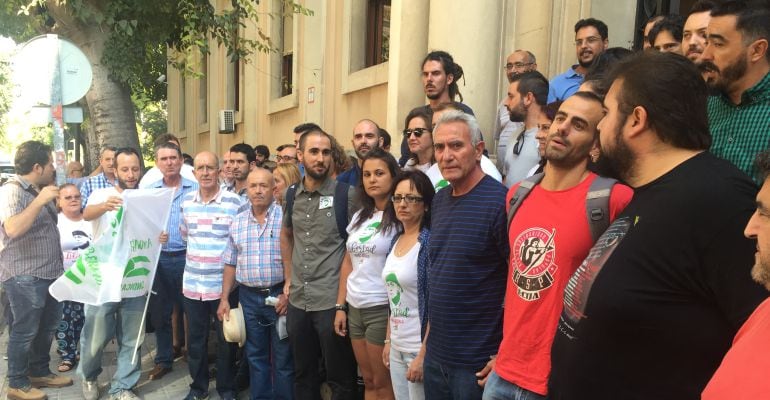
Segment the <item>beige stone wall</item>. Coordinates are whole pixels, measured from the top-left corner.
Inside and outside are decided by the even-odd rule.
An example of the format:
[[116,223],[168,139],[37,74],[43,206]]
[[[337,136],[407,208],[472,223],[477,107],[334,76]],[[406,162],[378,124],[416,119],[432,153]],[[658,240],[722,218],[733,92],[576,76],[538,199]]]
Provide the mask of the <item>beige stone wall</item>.
[[[336,136],[349,150],[351,130],[355,122],[363,118],[373,119],[389,131],[393,138],[393,152],[398,156],[404,117],[411,108],[425,103],[420,80],[421,62],[427,52],[436,49],[447,50],[464,69],[465,81],[458,82],[465,103],[473,107],[486,138],[492,132],[496,109],[506,87],[502,66],[507,55],[515,49],[527,49],[536,54],[540,71],[549,77],[562,72],[575,62],[573,25],[578,19],[593,15],[609,24],[611,45],[629,47],[633,37],[634,5],[630,3],[611,0],[399,0],[392,0],[390,58],[388,62],[370,68],[358,69],[365,0],[305,0],[301,3],[314,11],[314,17],[294,16],[292,29],[286,35],[294,44],[294,71],[293,94],[280,98],[275,97],[276,75],[280,75],[272,55],[260,54],[240,67],[240,100],[235,134],[218,134],[219,110],[229,106],[227,95],[228,62],[222,49],[213,48],[208,58],[207,118],[200,118],[200,81],[187,77],[182,88],[179,72],[168,71],[169,130],[181,137],[186,152],[193,153],[203,150],[213,150],[219,153],[238,142],[268,145],[271,149],[293,140],[292,128],[301,122],[314,121]],[[265,32],[274,32],[276,20],[264,16],[259,23]],[[266,16],[280,0],[262,0],[258,6]],[[256,37],[255,26],[249,24],[241,34]],[[226,7],[230,1],[212,0],[219,7]],[[309,90],[314,90],[314,101],[309,101]]]

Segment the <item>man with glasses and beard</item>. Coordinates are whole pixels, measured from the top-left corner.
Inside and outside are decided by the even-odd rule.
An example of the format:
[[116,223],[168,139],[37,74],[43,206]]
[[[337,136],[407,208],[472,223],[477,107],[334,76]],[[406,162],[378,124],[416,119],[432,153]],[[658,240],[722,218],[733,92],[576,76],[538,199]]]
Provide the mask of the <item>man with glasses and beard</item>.
[[527,177],[528,172],[540,161],[537,142],[535,138],[538,128],[538,124],[548,122],[548,119],[544,111],[549,88],[548,80],[539,72],[533,71],[513,76],[508,89],[505,105],[508,110],[511,122],[523,123],[523,127],[517,134],[510,137],[505,154],[502,171],[505,186],[510,187]]
[[680,55],[649,52],[621,61],[607,79],[612,83],[604,102],[605,115],[598,126],[602,153],[622,180],[634,189],[633,199],[599,239],[565,286],[563,308],[551,350],[552,366],[548,397],[556,400],[581,398],[602,399],[697,399],[724,356],[735,333],[755,307],[769,294],[749,278],[755,244],[741,233],[754,209],[755,184],[737,168],[707,152],[711,142],[706,115],[707,88],[694,64]]
[[593,18],[586,18],[578,21],[575,26],[575,39],[576,55],[578,59],[578,63],[562,74],[556,76],[551,79],[547,103],[565,99],[577,91],[594,59],[608,48],[608,26],[603,22]]
[[[503,98],[498,107],[497,118],[495,119],[494,138],[497,144],[497,166],[502,171],[506,150],[511,137],[520,131],[524,123],[517,123],[510,120],[509,112],[506,106],[507,98]],[[527,72],[537,70],[537,64],[534,54],[526,50],[516,50],[507,57],[506,63],[503,67],[505,77],[510,84],[514,76]]]
[[709,125],[713,141],[710,151],[717,156],[729,160],[758,183],[762,182],[753,163],[756,155],[767,148],[770,140],[770,57],[768,46],[770,39],[770,1],[730,1],[713,8],[707,30],[708,42],[701,59],[714,65],[715,76],[710,85],[718,93],[709,99],[708,106]]
[[[124,298],[119,302],[110,302],[98,306],[88,305],[84,307],[85,319],[81,337],[81,358],[77,373],[82,381],[83,398],[87,400],[95,400],[99,398],[97,379],[102,370],[103,350],[114,337],[118,345],[116,367],[109,391],[110,399],[131,400],[140,398],[131,390],[139,380],[141,372],[140,365],[141,356],[137,356],[132,364],[132,356],[138,340],[142,340],[139,335],[147,294],[136,297]],[[94,238],[98,238],[112,223],[123,203],[121,195],[125,190],[137,189],[141,177],[140,158],[138,151],[132,148],[121,148],[115,154],[115,167],[117,186],[94,191],[88,199],[83,215],[84,219],[92,222]],[[164,244],[167,240],[169,235],[162,233],[159,240]]]

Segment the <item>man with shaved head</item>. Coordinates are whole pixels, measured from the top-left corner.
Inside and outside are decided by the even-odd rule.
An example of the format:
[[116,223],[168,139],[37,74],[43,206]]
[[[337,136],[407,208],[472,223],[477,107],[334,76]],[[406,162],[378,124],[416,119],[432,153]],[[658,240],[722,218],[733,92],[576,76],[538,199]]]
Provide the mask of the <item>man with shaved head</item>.
[[[219,170],[219,159],[213,152],[205,151],[196,155],[194,159],[194,173],[199,185],[199,189],[186,194],[182,202],[182,222],[181,229],[187,243],[186,260],[182,284],[184,299],[184,307],[189,318],[188,362],[191,379],[189,399],[200,399],[207,398],[209,377],[207,352],[208,346],[207,342],[210,326],[211,316],[216,314],[222,294],[222,284],[224,267],[223,254],[229,240],[230,226],[241,206],[241,200],[238,195],[221,188],[218,182]],[[236,394],[234,382],[234,366],[235,346],[224,340],[221,321],[216,320],[217,358],[216,389],[222,399],[234,399]]]
[[382,143],[382,139],[379,134],[380,128],[375,122],[368,119],[362,119],[355,125],[351,142],[358,159],[358,163],[353,165],[351,169],[342,173],[337,176],[337,181],[346,183],[352,186],[357,186],[360,180],[362,162],[364,157],[374,148],[381,147]]

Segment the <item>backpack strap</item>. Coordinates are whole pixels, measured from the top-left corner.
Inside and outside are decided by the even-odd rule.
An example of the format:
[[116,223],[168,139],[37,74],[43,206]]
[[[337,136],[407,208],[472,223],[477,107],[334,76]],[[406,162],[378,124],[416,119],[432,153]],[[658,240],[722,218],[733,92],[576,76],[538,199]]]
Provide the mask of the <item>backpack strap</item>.
[[617,180],[597,175],[589,188],[586,199],[586,211],[592,240],[595,244],[598,239],[606,230],[610,224],[609,200],[612,188],[617,182]]
[[348,234],[346,229],[348,224],[348,194],[350,189],[350,185],[344,182],[337,181],[335,188],[333,204],[337,226],[340,236],[346,241],[348,237]]
[[507,216],[507,222],[508,230],[510,230],[510,226],[514,215],[524,200],[531,191],[533,187],[542,181],[544,175],[543,173],[539,173],[522,180],[519,184],[519,186],[512,197],[509,203],[509,208]]
[[296,194],[297,184],[293,184],[287,188],[285,196],[285,201],[286,201],[284,213],[285,220],[288,216],[288,221],[286,224],[289,228],[293,228],[292,217],[293,206]]

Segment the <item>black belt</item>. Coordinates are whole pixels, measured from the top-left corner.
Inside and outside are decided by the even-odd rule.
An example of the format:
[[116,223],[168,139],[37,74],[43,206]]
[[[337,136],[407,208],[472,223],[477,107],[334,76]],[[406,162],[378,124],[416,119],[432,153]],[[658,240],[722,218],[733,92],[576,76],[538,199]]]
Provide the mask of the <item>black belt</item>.
[[282,289],[284,285],[284,281],[274,285],[266,288],[250,287],[251,286],[242,285],[238,286],[246,289],[249,291],[263,295],[270,295],[271,292],[277,289]]
[[184,255],[186,254],[186,250],[179,250],[177,251],[161,251],[161,255],[173,257]]

